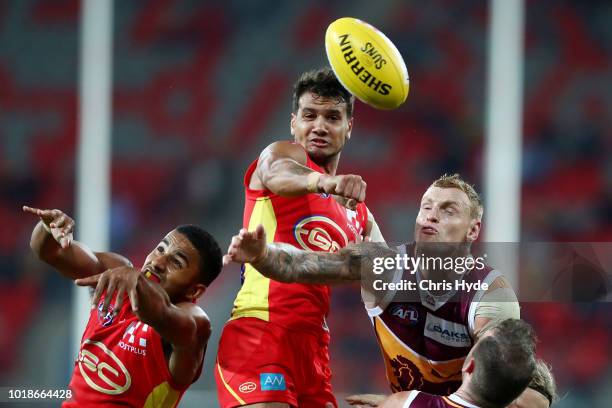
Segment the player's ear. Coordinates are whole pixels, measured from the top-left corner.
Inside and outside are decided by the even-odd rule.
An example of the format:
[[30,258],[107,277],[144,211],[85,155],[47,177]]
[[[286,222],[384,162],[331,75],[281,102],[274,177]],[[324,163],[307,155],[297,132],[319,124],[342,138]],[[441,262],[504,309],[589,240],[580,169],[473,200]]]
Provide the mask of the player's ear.
[[295,113],[291,113],[290,130],[292,136],[295,136],[295,129],[296,115]]
[[353,117],[351,116],[348,120],[348,128],[346,136],[346,140],[345,142],[349,140],[351,136],[351,133],[353,125]]
[[191,287],[186,296],[190,301],[194,302],[203,295],[206,290],[207,286],[201,283],[197,283]]
[[479,218],[475,218],[470,221],[470,227],[467,234],[467,238],[468,242],[472,242],[476,241],[479,235],[481,227],[481,221]]
[[468,355],[467,360],[462,369],[462,373],[463,372],[470,375],[473,374],[475,365],[474,359],[470,356],[469,357]]

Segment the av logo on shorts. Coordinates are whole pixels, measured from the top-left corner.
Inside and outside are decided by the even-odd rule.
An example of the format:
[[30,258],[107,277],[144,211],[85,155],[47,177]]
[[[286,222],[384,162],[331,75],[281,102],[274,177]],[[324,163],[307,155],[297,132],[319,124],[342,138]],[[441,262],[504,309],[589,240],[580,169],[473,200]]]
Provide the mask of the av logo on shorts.
[[260,386],[262,391],[286,391],[286,385],[284,375],[279,373],[260,373]]
[[246,382],[242,384],[241,384],[238,389],[241,393],[249,393],[254,391],[258,388],[257,387],[256,383],[252,382]]
[[129,373],[125,366],[115,354],[102,343],[86,339],[82,344],[78,359],[78,366],[81,374],[88,385],[93,389],[104,394],[111,395],[117,395],[129,390],[131,383],[131,378]]
[[347,245],[349,241],[345,232],[334,221],[327,217],[323,216],[310,216],[299,221],[294,228],[294,237],[303,249],[308,250],[331,252],[336,252],[342,247]]
[[411,306],[399,305],[394,305],[390,310],[390,314],[400,321],[408,324],[411,326],[418,324],[418,313],[417,309]]

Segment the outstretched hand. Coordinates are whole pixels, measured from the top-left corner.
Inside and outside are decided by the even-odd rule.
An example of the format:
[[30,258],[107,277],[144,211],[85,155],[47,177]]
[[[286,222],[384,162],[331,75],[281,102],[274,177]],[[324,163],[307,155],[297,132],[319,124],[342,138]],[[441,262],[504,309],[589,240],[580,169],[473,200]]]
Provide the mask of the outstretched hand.
[[266,234],[262,225],[260,223],[255,230],[250,232],[244,228],[240,230],[238,235],[233,236],[231,243],[229,246],[227,253],[223,258],[223,264],[227,266],[230,262],[243,263],[255,263],[263,259],[267,253]]
[[386,395],[372,394],[360,394],[356,395],[353,395],[346,397],[346,401],[352,406],[363,407],[377,407],[386,399]]
[[58,209],[41,209],[24,206],[22,208],[24,212],[36,215],[39,217],[46,229],[53,237],[58,244],[64,249],[69,247],[73,239],[73,232],[75,223],[73,219]]
[[106,311],[115,292],[117,292],[114,309],[113,313],[117,313],[121,308],[125,295],[128,294],[132,309],[136,313],[138,310],[138,302],[137,289],[138,279],[142,272],[128,266],[122,266],[117,268],[111,269],[99,274],[76,280],[75,283],[80,286],[86,286],[95,287],[95,291],[92,297],[92,305],[96,306],[105,290],[106,294],[102,310]]

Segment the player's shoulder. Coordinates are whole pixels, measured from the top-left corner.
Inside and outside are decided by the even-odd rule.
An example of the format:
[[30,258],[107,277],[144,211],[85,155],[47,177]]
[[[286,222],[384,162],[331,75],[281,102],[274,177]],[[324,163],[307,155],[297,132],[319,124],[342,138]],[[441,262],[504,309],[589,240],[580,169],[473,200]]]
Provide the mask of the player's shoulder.
[[197,330],[200,335],[206,335],[206,339],[210,335],[211,329],[211,322],[209,317],[205,311],[198,305],[194,303],[188,302],[181,302],[174,305],[189,314],[194,321],[197,327]]
[[305,165],[307,162],[307,154],[304,148],[297,143],[289,141],[276,141],[267,146],[261,153],[260,158],[289,158]]

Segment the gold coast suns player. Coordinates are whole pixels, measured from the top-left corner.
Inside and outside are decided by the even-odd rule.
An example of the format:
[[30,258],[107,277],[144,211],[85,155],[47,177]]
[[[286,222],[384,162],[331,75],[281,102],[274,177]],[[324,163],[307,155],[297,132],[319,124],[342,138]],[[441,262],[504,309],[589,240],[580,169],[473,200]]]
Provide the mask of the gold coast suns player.
[[94,252],[83,243],[71,240],[75,221],[61,211],[23,207],[24,211],[40,217],[40,221],[33,230],[30,244],[33,251],[41,260],[54,267],[62,275],[74,280],[77,284],[95,287],[89,319],[85,329],[70,383],[71,397],[62,404],[63,408],[82,407],[122,407],[167,408],[176,407],[185,391],[200,375],[207,343],[211,331],[209,319],[202,309],[195,303],[221,271],[221,250],[212,236],[198,226],[182,225],[170,231],[147,257],[141,269],[133,268],[131,262],[119,254],[108,252]]
[[[393,392],[415,389],[439,395],[447,395],[455,391],[461,383],[461,370],[466,356],[482,332],[496,320],[519,317],[519,309],[515,294],[500,272],[483,263],[462,270],[420,266],[411,270],[400,268],[388,269],[379,274],[373,272],[378,260],[394,260],[398,256],[408,255],[412,258],[450,258],[454,260],[470,258],[470,244],[477,239],[480,231],[483,208],[479,197],[473,187],[456,175],[445,176],[434,181],[423,195],[415,224],[414,243],[391,249],[381,243],[365,242],[349,246],[333,254],[311,253],[283,244],[265,244],[263,228],[252,232],[241,231],[232,242],[224,261],[248,262],[265,276],[284,282],[332,283],[361,280],[367,310],[372,322],[383,355],[390,387]],[[409,292],[410,298],[401,298],[407,293],[391,290],[377,290],[375,282],[379,279],[392,284],[404,280],[412,282],[416,289]],[[452,282],[461,281],[469,285],[438,290],[423,288],[420,282],[440,283],[447,280]]]
[[[350,243],[360,240],[372,223],[364,203],[366,184],[359,175],[336,175],[341,151],[351,135],[352,125],[353,96],[343,88],[329,68],[304,73],[294,85],[293,110],[290,123],[294,142],[280,141],[269,145],[247,170],[244,181],[245,193],[244,230],[252,230],[260,224],[264,227],[270,242],[282,242],[289,246],[319,253],[336,252]],[[325,318],[329,311],[330,289],[325,285],[286,284],[270,280],[247,263],[243,267],[241,288],[236,298],[231,316],[222,333],[215,372],[220,405],[225,408],[255,404],[259,407],[321,407],[338,405],[331,391],[328,348],[329,336]],[[345,207],[337,201],[334,195],[344,200]]]

